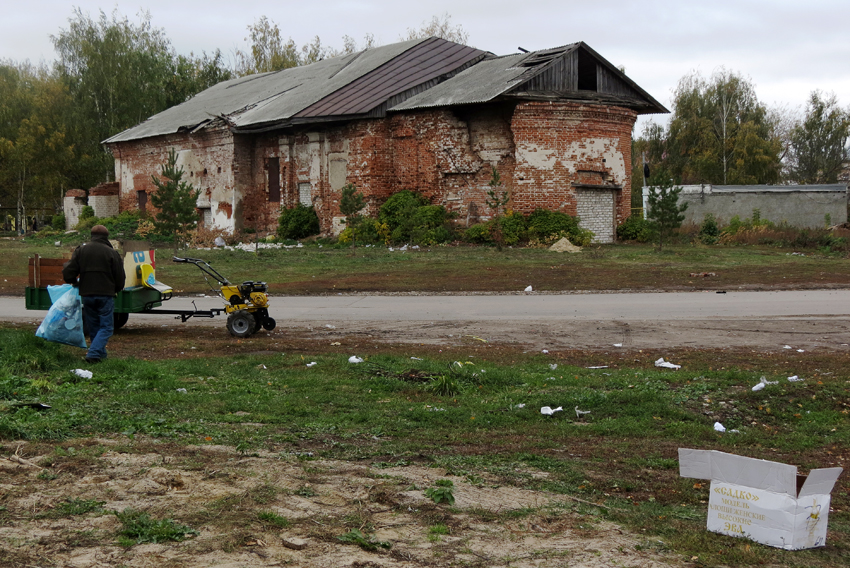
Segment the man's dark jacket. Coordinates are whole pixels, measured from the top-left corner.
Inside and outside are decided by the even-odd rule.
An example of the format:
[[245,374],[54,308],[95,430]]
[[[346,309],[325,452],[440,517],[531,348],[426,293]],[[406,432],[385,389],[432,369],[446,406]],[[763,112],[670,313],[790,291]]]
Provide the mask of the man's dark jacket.
[[79,275],[79,292],[81,296],[113,296],[123,289],[125,284],[125,274],[123,261],[117,251],[115,251],[105,235],[94,234],[89,242],[78,247],[74,252],[71,259],[63,268],[63,278],[65,282],[75,283]]

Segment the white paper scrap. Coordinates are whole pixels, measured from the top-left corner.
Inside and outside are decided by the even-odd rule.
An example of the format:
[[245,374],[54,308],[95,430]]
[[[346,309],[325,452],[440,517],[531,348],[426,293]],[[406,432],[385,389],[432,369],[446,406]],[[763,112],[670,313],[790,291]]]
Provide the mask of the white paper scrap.
[[524,289],[525,292],[532,292],[533,290],[531,284]]
[[315,362],[311,362],[305,365],[308,367],[312,367],[318,364]]
[[574,410],[575,410],[576,415],[579,419],[584,415],[591,413],[591,411],[586,411],[580,410],[578,406],[576,406]]
[[674,369],[680,369],[682,365],[678,365],[665,361],[663,357],[655,361],[655,366],[660,367]]
[[362,358],[356,356],[350,356],[348,360],[349,363],[355,363],[353,364],[365,362],[364,361]]
[[554,409],[548,406],[543,406],[545,407],[541,407],[541,414],[550,416],[554,414],[556,412],[564,410],[560,406]]
[[800,382],[805,380],[801,378],[796,375],[786,378],[790,382]]
[[714,426],[714,430],[721,433],[726,431],[726,428],[719,422],[715,422]]
[[93,377],[93,375],[91,371],[80,369],[75,369],[71,371],[71,372],[77,376],[83,378],[89,379]]
[[612,345],[615,347],[621,347],[624,345],[621,343],[616,343]]

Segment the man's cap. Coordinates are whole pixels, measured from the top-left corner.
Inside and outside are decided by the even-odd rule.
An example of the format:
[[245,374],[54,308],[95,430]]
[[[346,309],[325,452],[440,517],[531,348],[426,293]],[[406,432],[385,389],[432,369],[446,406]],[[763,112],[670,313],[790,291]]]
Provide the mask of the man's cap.
[[91,230],[91,234],[93,235],[97,234],[107,236],[109,235],[109,230],[103,225],[94,225]]

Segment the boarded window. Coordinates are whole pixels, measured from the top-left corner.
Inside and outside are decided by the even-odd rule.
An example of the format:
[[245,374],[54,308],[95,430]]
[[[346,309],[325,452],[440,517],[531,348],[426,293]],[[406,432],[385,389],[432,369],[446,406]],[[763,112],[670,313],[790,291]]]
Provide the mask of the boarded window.
[[144,212],[146,211],[146,207],[148,199],[147,191],[142,190],[137,192],[138,206],[139,211]]
[[299,202],[306,206],[312,206],[311,185],[309,182],[303,182],[298,184],[299,196]]
[[267,168],[268,182],[268,198],[269,202],[280,202],[280,174],[279,157],[268,158]]
[[211,208],[206,207],[199,209],[201,225],[206,228],[212,228],[212,224],[213,220]]

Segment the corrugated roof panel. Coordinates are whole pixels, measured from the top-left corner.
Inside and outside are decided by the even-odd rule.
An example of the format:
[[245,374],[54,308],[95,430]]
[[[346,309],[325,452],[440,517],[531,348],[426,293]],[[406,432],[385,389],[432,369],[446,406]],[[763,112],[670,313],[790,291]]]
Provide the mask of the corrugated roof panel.
[[485,56],[486,52],[437,38],[431,38],[414,47],[395,59],[366,75],[359,78],[327,97],[298,113],[297,117],[324,116],[335,116],[365,113],[380,105],[390,97],[437,77],[447,74],[473,60]]
[[444,106],[487,102],[504,93],[521,82],[521,78],[528,68],[519,66],[520,62],[527,57],[526,53],[508,56],[486,59],[465,70],[448,80],[426,91],[393,106],[388,110],[395,111]]
[[126,141],[174,133],[184,128],[191,128],[212,117],[225,115],[237,126],[246,126],[284,120],[349,83],[392,60],[425,40],[419,39],[384,46],[349,55],[326,59],[307,66],[296,67],[280,71],[243,77],[220,83],[200,93],[188,101],[157,114],[136,126],[107,139],[105,143]]

